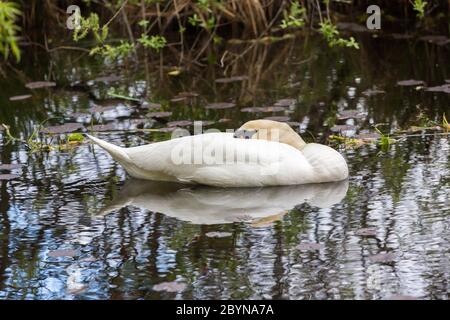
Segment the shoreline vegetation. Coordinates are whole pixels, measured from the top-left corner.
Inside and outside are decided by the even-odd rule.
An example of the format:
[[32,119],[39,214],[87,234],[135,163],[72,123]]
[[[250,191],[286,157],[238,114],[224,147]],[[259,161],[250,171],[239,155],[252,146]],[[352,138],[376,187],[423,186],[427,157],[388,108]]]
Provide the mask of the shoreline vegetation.
[[[140,56],[159,55],[164,49],[177,58],[179,66],[190,64],[204,65],[214,63],[225,64],[237,56],[244,54],[246,49],[239,53],[231,53],[224,49],[224,44],[255,43],[273,42],[295,37],[298,32],[314,32],[323,37],[330,47],[346,47],[350,49],[359,49],[359,42],[352,36],[348,35],[346,31],[365,31],[384,32],[394,27],[396,31],[402,30],[404,34],[448,34],[449,26],[450,1],[415,0],[398,2],[388,1],[378,1],[381,12],[381,30],[370,30],[366,28],[366,21],[370,15],[366,10],[371,3],[367,1],[320,0],[256,0],[121,0],[117,1],[89,0],[77,2],[76,7],[70,1],[0,1],[0,23],[3,27],[0,32],[0,61],[8,61],[12,64],[19,63],[24,48],[41,49],[50,54],[60,50],[76,50],[113,62],[124,60],[138,61]],[[67,27],[70,23],[75,26],[72,31]]]

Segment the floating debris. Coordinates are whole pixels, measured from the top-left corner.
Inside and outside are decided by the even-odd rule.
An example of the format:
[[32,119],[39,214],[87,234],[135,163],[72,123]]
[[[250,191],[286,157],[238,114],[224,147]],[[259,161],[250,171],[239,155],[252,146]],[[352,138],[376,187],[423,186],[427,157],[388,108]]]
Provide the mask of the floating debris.
[[318,243],[302,243],[298,245],[295,248],[299,250],[306,251],[315,251],[319,250],[323,248],[323,245],[322,245]]
[[374,87],[375,88],[370,88],[362,92],[362,94],[368,97],[369,97],[380,94],[385,94],[385,91],[383,90],[378,89]]
[[397,85],[402,86],[421,86],[425,85],[425,82],[421,80],[418,80],[411,79],[407,80],[402,80],[397,82]]
[[32,95],[30,94],[24,94],[26,95],[21,95],[13,96],[8,99],[11,101],[18,101],[28,99],[32,97]]
[[172,112],[167,112],[161,111],[163,112],[153,112],[147,113],[147,117],[158,118],[163,118],[170,117],[172,114]]
[[282,122],[286,122],[290,121],[290,117],[284,116],[274,116],[272,117],[266,117],[263,119],[269,120]]
[[29,89],[37,89],[41,88],[52,87],[56,86],[56,84],[55,82],[45,81],[38,81],[34,82],[31,82],[26,84],[25,87]]
[[206,109],[226,109],[235,107],[236,105],[235,103],[227,102],[218,102],[216,103],[211,103],[205,106]]
[[171,121],[167,123],[167,126],[170,127],[184,127],[193,125],[193,121],[185,120],[180,120],[178,121]]
[[21,168],[21,165],[19,164],[0,164],[0,170],[11,170]]
[[106,124],[100,124],[94,125],[88,128],[90,129],[90,130],[98,132],[107,131],[113,131],[117,129],[115,125],[113,123],[110,123]]
[[161,108],[161,104],[157,103],[149,102],[144,101],[146,102],[144,102],[139,106],[142,108],[151,110],[156,109],[154,110],[159,109]]
[[288,107],[297,103],[297,101],[296,99],[286,98],[285,99],[281,99],[275,102],[274,105],[274,106],[281,107]]
[[332,127],[329,129],[333,132],[351,131],[353,131],[357,129],[357,127],[352,125],[336,125]]
[[212,238],[221,238],[228,237],[232,236],[232,233],[228,232],[209,232],[204,234],[207,235],[205,236]]
[[48,255],[50,257],[73,257],[77,255],[78,253],[78,251],[77,250],[69,249],[61,249],[59,250],[54,250],[49,252]]
[[337,117],[340,121],[341,120],[353,118],[356,119],[364,118],[365,116],[366,115],[357,110],[345,110],[338,113]]
[[429,87],[425,88],[425,91],[433,92],[437,92],[450,93],[450,84],[444,84],[439,86]]
[[62,125],[54,126],[47,127],[41,130],[43,133],[52,134],[57,134],[68,133],[84,129],[84,126],[80,123],[67,123]]
[[232,77],[222,78],[218,78],[214,81],[217,83],[225,83],[238,82],[246,80],[250,79],[249,78],[248,76],[234,76]]
[[153,290],[155,291],[162,292],[160,291],[171,292],[179,292],[185,290],[185,289],[187,286],[186,284],[181,282],[174,281],[172,282],[164,282],[157,284],[153,286]]
[[13,174],[0,174],[0,181],[9,180],[15,179],[19,177],[19,175]]
[[396,257],[397,256],[393,253],[382,253],[374,255],[373,255],[368,258],[371,262],[376,263],[387,263],[395,261]]
[[177,96],[169,100],[172,102],[179,102],[187,100],[187,97],[179,97]]
[[183,92],[179,92],[177,96],[175,97],[182,97],[191,98],[199,96],[200,95],[196,92],[192,92],[184,91]]
[[369,237],[376,236],[376,230],[372,228],[361,228],[355,232],[356,235],[361,236],[365,236]]

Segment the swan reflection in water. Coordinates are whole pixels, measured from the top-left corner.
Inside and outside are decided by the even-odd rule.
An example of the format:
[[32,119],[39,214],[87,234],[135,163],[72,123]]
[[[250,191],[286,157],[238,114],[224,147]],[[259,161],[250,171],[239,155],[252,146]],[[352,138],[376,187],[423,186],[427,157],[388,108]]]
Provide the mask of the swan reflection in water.
[[348,180],[330,183],[274,187],[248,188],[218,188],[203,186],[189,186],[170,183],[130,179],[125,184],[111,203],[101,210],[99,214],[104,215],[127,206],[132,206],[160,213],[195,224],[222,224],[243,221],[251,222],[256,225],[261,224],[279,219],[289,210],[300,204],[307,203],[312,207],[326,208],[338,203],[345,197],[348,187]]

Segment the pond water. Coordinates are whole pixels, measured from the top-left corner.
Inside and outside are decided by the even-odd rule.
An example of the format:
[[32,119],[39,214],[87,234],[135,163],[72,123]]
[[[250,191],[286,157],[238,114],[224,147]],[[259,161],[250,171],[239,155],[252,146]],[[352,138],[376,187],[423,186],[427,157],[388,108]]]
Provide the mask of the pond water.
[[[289,122],[308,141],[329,142],[330,134],[353,137],[374,136],[376,123],[382,132],[396,139],[396,143],[383,147],[371,142],[358,147],[333,144],[348,159],[350,180],[331,184],[268,188],[225,189],[181,186],[132,180],[106,153],[88,142],[66,145],[66,134],[38,134],[34,139],[54,147],[29,151],[25,142],[9,141],[4,127],[0,131],[1,164],[18,164],[0,171],[0,299],[387,299],[391,298],[448,299],[450,284],[449,138],[444,130],[410,129],[441,122],[444,111],[450,119],[449,93],[428,91],[423,87],[442,86],[450,79],[449,48],[413,38],[400,40],[391,36],[375,38],[360,36],[361,50],[330,49],[315,36],[300,37],[270,44],[230,45],[225,56],[210,54],[210,61],[217,60],[215,67],[204,61],[182,69],[179,75],[168,75],[178,63],[167,51],[159,59],[147,60],[137,65],[109,65],[94,63],[92,58],[58,51],[49,59],[36,53],[28,53],[24,58],[24,72],[8,71],[8,77],[0,80],[0,122],[9,125],[12,136],[26,140],[40,123],[45,127],[71,123],[82,123],[84,133],[94,125],[95,136],[123,146],[134,146],[170,138],[170,128],[190,125],[185,120],[207,120],[207,128],[236,128],[249,119],[272,117]],[[27,90],[25,83],[52,78],[57,84],[53,87]],[[144,104],[107,95],[110,88],[117,94],[140,99]],[[411,79],[425,81],[411,86],[400,86],[396,82]],[[27,100],[10,101],[10,96],[32,94]],[[230,102],[235,105],[208,105],[217,102]]]

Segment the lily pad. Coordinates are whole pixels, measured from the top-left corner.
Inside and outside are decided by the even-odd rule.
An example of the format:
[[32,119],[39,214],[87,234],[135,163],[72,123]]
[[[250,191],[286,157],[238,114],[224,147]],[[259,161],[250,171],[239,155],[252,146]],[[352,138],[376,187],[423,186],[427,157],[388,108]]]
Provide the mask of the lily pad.
[[169,100],[172,102],[179,102],[187,100],[187,97],[175,97]]
[[157,284],[153,286],[153,290],[155,291],[162,292],[160,291],[171,292],[179,292],[185,290],[185,289],[187,286],[185,283],[173,281],[174,282],[164,282]]
[[143,103],[142,103],[140,107],[143,108],[151,110],[156,109],[154,110],[159,109],[161,108],[161,104],[157,103],[149,102],[145,102]]
[[31,82],[26,84],[25,87],[29,89],[36,89],[48,87],[52,87],[56,86],[56,84],[55,82],[47,81],[38,81],[34,82]]
[[171,121],[167,123],[168,127],[184,127],[193,125],[193,122],[188,120],[181,120],[177,121]]
[[425,82],[421,80],[418,80],[411,79],[407,80],[402,80],[397,82],[397,85],[402,86],[421,86],[425,85]]
[[302,251],[315,251],[319,250],[323,248],[323,245],[322,245],[318,243],[302,243],[298,245],[295,248]]
[[199,96],[200,95],[196,92],[184,91],[183,92],[179,92],[176,97],[183,97],[190,98]]
[[374,88],[370,88],[362,92],[362,94],[368,97],[380,94],[384,94],[385,92],[385,91]]
[[281,99],[275,102],[274,105],[274,106],[281,107],[288,107],[297,103],[297,101],[296,99],[286,98],[285,99]]
[[376,230],[372,228],[361,228],[355,232],[356,235],[361,236],[368,236],[366,237],[376,236]]
[[261,108],[259,107],[246,107],[248,108],[244,108],[240,109],[241,112],[256,113],[261,112]]
[[235,107],[236,105],[235,103],[227,102],[218,102],[216,103],[211,103],[205,106],[206,109],[226,109]]
[[50,257],[72,257],[76,256],[78,252],[77,250],[69,249],[63,249],[59,250],[54,250],[49,252],[48,255]]
[[107,124],[100,124],[94,125],[91,127],[88,128],[92,130],[93,131],[99,132],[106,131],[113,131],[117,129],[115,125],[113,123],[109,123]]
[[371,262],[376,263],[387,263],[395,261],[396,257],[397,256],[393,253],[391,252],[389,253],[382,253],[370,256],[369,259]]
[[172,114],[172,112],[166,112],[160,111],[162,112],[153,112],[147,113],[148,118],[149,117],[156,118],[163,118],[170,117]]
[[290,117],[284,116],[274,116],[272,117],[266,117],[263,119],[269,120],[281,122],[286,122],[290,121]]
[[222,78],[218,78],[214,81],[217,83],[226,83],[237,82],[247,80],[250,78],[247,76],[234,76],[232,77]]
[[28,99],[32,97],[32,95],[28,94],[23,95],[13,96],[8,99],[11,101],[18,101]]
[[22,166],[19,164],[0,164],[0,170],[11,170],[20,168]]
[[433,92],[437,92],[450,93],[450,84],[443,84],[443,85],[431,87],[426,88],[425,91]]
[[47,127],[43,129],[42,130],[43,133],[52,134],[57,134],[68,133],[80,130],[84,128],[84,126],[80,123],[67,123],[62,125],[54,126]]
[[228,237],[232,236],[232,233],[228,232],[209,232],[205,234],[207,237],[214,238],[221,238]]
[[365,115],[361,112],[357,110],[345,110],[340,112],[339,113],[337,117],[337,118],[341,120],[353,118],[353,119],[357,119],[364,118]]
[[0,174],[0,181],[5,180],[11,180],[19,177],[19,175],[13,174]]

